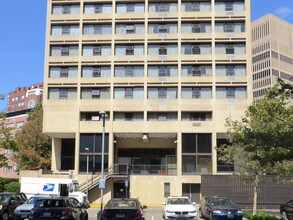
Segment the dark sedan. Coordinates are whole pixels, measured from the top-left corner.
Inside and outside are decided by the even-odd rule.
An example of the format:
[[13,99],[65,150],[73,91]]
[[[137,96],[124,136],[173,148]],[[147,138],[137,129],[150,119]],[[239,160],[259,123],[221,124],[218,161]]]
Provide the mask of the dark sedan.
[[200,217],[205,218],[207,218],[211,220],[225,219],[229,219],[242,220],[243,216],[243,212],[242,211],[231,199],[224,197],[208,196],[204,196],[202,199],[199,210],[200,216]]
[[144,214],[145,214],[144,209],[148,207],[142,206],[139,200],[138,199],[126,198],[115,198],[108,201],[108,202],[100,214],[101,216],[101,220],[116,219],[139,220],[143,220],[145,219]]
[[88,214],[86,210],[87,207],[79,202],[78,200],[74,198],[62,197],[56,197],[52,198],[47,198],[37,199],[32,209],[30,214],[29,219],[37,219],[56,220],[60,219],[81,220],[88,220]]
[[280,213],[283,219],[293,219],[293,199],[285,203],[280,205]]

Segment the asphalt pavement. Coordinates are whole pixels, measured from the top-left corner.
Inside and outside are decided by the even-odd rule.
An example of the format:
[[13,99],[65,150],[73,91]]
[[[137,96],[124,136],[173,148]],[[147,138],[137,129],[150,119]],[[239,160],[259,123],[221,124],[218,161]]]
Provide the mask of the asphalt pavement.
[[[160,208],[148,208],[146,209],[145,210],[145,220],[163,220],[162,215],[162,209]],[[97,213],[101,210],[97,208],[91,208],[87,210],[89,215],[89,220],[98,220],[97,217]],[[280,216],[279,211],[280,210],[266,210],[266,212],[273,214],[277,216]],[[202,219],[198,217],[198,220],[200,220]]]
[[[149,208],[145,209],[145,220],[162,220],[162,209],[160,208]],[[96,208],[95,208],[91,208],[87,210],[89,215],[89,220],[97,220],[97,213],[101,210]]]

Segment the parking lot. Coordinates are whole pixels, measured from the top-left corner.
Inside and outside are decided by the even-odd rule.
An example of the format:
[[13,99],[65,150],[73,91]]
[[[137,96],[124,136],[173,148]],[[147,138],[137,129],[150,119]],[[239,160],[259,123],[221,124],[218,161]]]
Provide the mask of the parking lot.
[[[145,210],[146,214],[145,215],[146,220],[160,220],[164,219],[162,217],[162,209],[158,208],[149,208]],[[97,218],[97,214],[100,210],[101,209],[90,208],[89,210],[88,208],[89,220],[96,220]]]
[[[145,210],[146,213],[145,218],[146,216],[146,220],[162,220],[162,209],[158,208],[149,208]],[[89,210],[88,208],[89,220],[97,220],[97,214],[100,210],[101,209],[94,208],[90,208]],[[279,210],[267,210],[267,212],[268,212],[275,215],[280,217],[279,212]],[[198,217],[198,220],[202,219]]]

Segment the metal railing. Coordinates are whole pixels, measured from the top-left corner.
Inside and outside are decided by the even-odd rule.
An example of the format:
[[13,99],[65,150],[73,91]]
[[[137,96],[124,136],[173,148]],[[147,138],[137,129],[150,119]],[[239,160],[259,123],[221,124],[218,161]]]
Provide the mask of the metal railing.
[[177,166],[173,164],[171,165],[173,166],[167,165],[157,165],[139,164],[134,164],[129,166],[129,171],[130,175],[176,175],[177,173]]
[[[104,177],[106,180],[113,176],[128,176],[128,174],[129,168],[127,164],[115,164],[105,169],[104,170]],[[88,179],[88,183],[87,181],[85,181],[80,184],[79,185],[80,190],[85,192],[88,186],[89,190],[90,190],[98,185],[100,180],[103,177],[100,175],[95,175]]]
[[[112,177],[118,177],[116,176],[122,177],[120,176],[128,177],[128,175],[177,175],[177,164],[160,165],[138,164],[126,165],[128,164],[113,164],[113,165],[109,167],[104,170],[104,177],[106,180]],[[100,180],[102,176],[100,175],[93,175],[88,181],[82,182],[79,186],[80,190],[84,192],[87,192],[87,186],[89,191],[97,186],[98,186]]]

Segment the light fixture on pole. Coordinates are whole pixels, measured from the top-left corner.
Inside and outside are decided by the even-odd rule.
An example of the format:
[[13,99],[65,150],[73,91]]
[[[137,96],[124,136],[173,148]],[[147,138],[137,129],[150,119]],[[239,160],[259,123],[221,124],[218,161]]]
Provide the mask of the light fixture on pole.
[[88,181],[89,165],[89,148],[85,148],[85,150],[87,153],[87,165],[86,169],[87,175],[87,201],[88,199],[88,194],[89,190]]
[[102,212],[103,206],[103,191],[105,188],[104,170],[104,158],[105,142],[105,118],[108,117],[106,113],[107,112],[101,111],[99,113],[100,117],[100,121],[102,119],[103,124],[102,141],[102,145],[101,166],[101,170],[100,187],[99,185],[101,192],[101,197],[100,208]]

